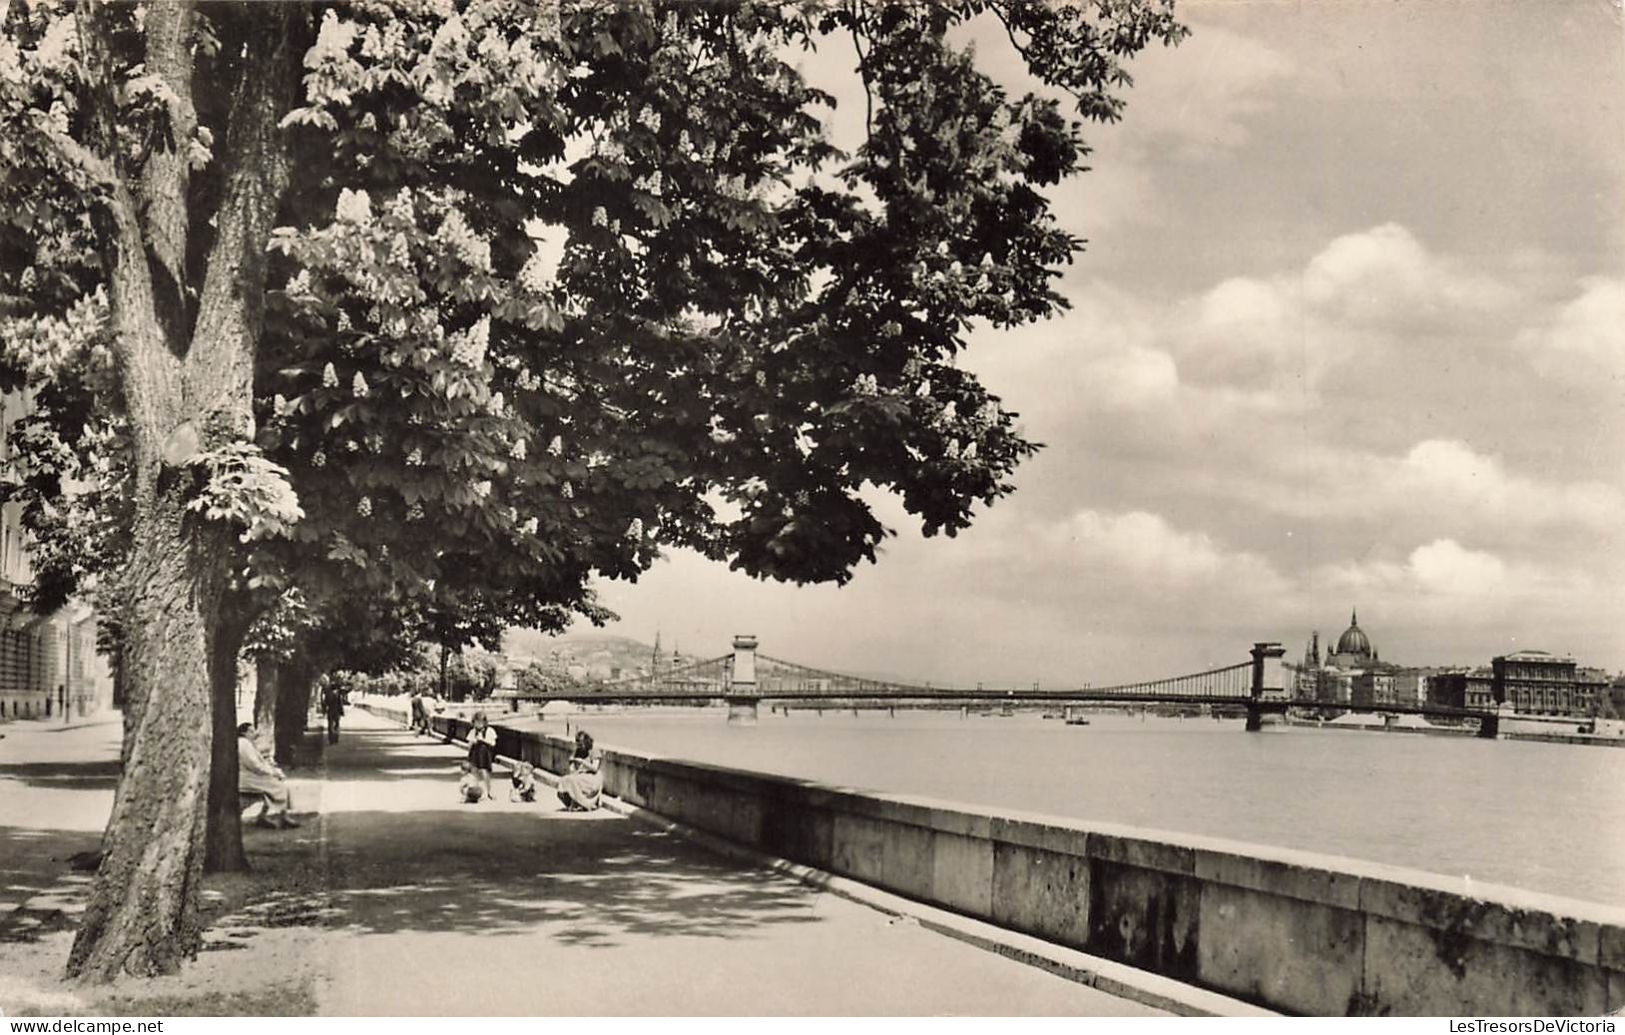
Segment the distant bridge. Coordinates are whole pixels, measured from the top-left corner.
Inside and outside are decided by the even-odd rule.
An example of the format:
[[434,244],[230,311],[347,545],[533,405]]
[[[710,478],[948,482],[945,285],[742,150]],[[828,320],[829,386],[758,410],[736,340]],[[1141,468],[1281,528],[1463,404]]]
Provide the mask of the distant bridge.
[[1500,712],[1422,704],[1339,701],[1297,696],[1286,680],[1292,668],[1281,661],[1284,652],[1278,643],[1255,643],[1250,660],[1200,672],[1101,687],[1043,689],[1036,683],[1028,687],[974,688],[880,679],[827,670],[758,654],[755,637],[737,636],[731,653],[654,672],[638,673],[584,688],[515,696],[530,702],[569,701],[580,703],[689,703],[721,700],[730,704],[730,720],[753,721],[759,701],[803,702],[811,706],[894,706],[898,704],[1043,702],[1064,705],[1140,705],[1221,707],[1246,714],[1248,729],[1260,729],[1262,715],[1292,710],[1376,713],[1477,721],[1483,736],[1498,735]]

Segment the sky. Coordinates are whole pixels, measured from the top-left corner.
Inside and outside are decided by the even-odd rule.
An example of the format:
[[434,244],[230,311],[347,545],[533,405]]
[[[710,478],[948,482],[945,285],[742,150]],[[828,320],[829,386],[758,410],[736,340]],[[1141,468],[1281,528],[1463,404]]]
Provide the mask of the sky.
[[[1614,672],[1625,668],[1625,31],[1618,8],[1604,0],[1213,1],[1180,5],[1188,40],[1137,58],[1124,121],[1088,130],[1093,169],[1050,193],[1062,223],[1090,243],[1058,283],[1072,308],[1039,326],[975,332],[962,359],[1046,447],[1015,474],[1016,489],[956,538],[924,538],[899,503],[876,496],[879,515],[898,534],[843,588],[760,583],[691,554],[675,551],[635,584],[602,583],[601,600],[622,616],[607,630],[706,657],[726,653],[734,633],[755,633],[765,654],[822,668],[961,684],[1072,686],[1156,678],[1244,661],[1254,641],[1279,640],[1298,658],[1312,630],[1334,642],[1354,610],[1384,660],[1413,665],[1481,664],[1512,649],[1547,649]],[[804,73],[844,100],[830,126],[837,143],[851,144],[863,111],[849,55],[832,46],[806,62]],[[1025,89],[1019,62],[999,33],[974,33],[979,61],[1009,87]]]

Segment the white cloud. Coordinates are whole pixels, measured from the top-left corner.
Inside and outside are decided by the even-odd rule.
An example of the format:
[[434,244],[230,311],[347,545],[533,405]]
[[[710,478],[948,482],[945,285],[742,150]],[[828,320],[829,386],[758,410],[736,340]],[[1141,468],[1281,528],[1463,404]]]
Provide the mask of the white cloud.
[[1616,382],[1625,376],[1625,278],[1589,277],[1580,281],[1581,293],[1563,306],[1545,326],[1527,330],[1518,339],[1520,346],[1529,352],[1535,368],[1545,374],[1593,382],[1598,376]]
[[1503,311],[1516,295],[1515,289],[1430,252],[1404,227],[1390,223],[1333,239],[1300,268],[1262,277],[1230,278],[1178,306],[1156,333],[1194,383],[1244,386],[1311,403],[1328,379],[1353,366],[1376,367],[1392,363],[1398,353],[1414,347],[1417,335],[1481,328]]
[[1474,274],[1427,250],[1404,226],[1389,223],[1334,239],[1308,263],[1301,278],[1306,302],[1326,317],[1362,324],[1386,324],[1393,321],[1414,321],[1420,316],[1499,307],[1508,289],[1489,277]]
[[1501,590],[1506,584],[1507,566],[1500,558],[1491,553],[1466,549],[1453,540],[1441,539],[1418,547],[1410,555],[1408,569],[1419,587],[1432,594],[1478,597]]
[[1483,605],[1489,605],[1489,598],[1508,587],[1508,565],[1494,553],[1464,547],[1454,539],[1442,538],[1415,547],[1402,562],[1378,559],[1348,564],[1324,566],[1313,579],[1357,599],[1372,601],[1374,608],[1391,614],[1408,603],[1425,605],[1443,598],[1478,597]]

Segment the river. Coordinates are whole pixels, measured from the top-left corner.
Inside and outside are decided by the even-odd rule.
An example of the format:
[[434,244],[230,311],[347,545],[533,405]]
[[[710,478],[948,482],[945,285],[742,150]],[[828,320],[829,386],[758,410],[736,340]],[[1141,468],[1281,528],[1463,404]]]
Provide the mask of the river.
[[[720,709],[574,716],[604,745],[872,790],[903,793],[1340,855],[1625,906],[1625,749],[1433,736],[1278,727],[1247,735],[1239,722],[1095,714],[1087,727],[1032,716],[960,718],[957,713],[769,714],[765,703],[757,726],[728,726]],[[496,722],[535,729],[536,721],[502,716]],[[562,735],[565,722],[549,719],[541,728]]]

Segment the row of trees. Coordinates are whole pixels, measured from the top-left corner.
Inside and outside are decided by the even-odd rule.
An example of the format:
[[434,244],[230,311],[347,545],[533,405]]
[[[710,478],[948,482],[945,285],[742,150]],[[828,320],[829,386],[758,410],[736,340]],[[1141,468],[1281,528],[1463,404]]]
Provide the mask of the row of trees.
[[395,667],[373,673],[346,668],[326,674],[328,682],[346,695],[358,693],[392,696],[431,693],[453,701],[480,701],[491,697],[498,687],[503,663],[502,655],[478,650],[466,650],[447,654],[444,672],[437,661],[442,651],[436,645],[425,644]]
[[[546,629],[604,617],[589,580],[637,577],[664,546],[686,546],[760,578],[844,582],[886,535],[861,490],[895,492],[928,534],[954,534],[1010,489],[1009,473],[1034,451],[1002,404],[953,361],[973,323],[1007,327],[1042,318],[1064,303],[1051,282],[1083,243],[1057,226],[1042,189],[1082,167],[1082,121],[1118,118],[1128,59],[1151,42],[1179,39],[1170,0],[1098,0],[1070,5],[978,0],[899,4],[490,0],[251,4],[0,2],[0,318],[5,386],[34,393],[5,498],[21,501],[40,552],[38,606],[89,593],[114,629],[126,699],[123,773],[68,972],[96,979],[171,971],[199,947],[199,871],[245,866],[235,806],[232,676],[244,651],[259,659],[266,689],[255,709],[287,735],[324,671],[397,667],[419,640],[451,652],[518,624]],[[834,103],[791,64],[818,46],[850,54],[865,93],[865,141],[847,154],[826,140],[822,117]],[[1011,96],[951,39],[970,23],[994,27],[1050,92]]]

